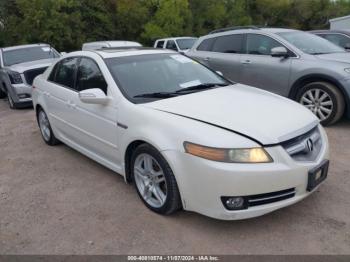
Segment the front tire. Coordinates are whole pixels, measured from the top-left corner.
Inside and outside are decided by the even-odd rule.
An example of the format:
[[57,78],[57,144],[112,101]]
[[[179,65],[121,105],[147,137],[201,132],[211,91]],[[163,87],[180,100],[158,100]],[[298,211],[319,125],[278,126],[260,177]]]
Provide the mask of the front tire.
[[321,81],[319,82],[314,82],[304,85],[298,93],[296,100],[301,104],[312,111],[320,120],[322,125],[327,126],[336,123],[343,115],[345,108],[345,102],[342,94],[337,87],[330,83]]
[[0,88],[0,99],[2,99],[6,97],[6,93]]
[[181,208],[181,199],[176,180],[172,171],[169,165],[162,155],[153,147],[147,144],[143,144],[136,148],[131,159],[131,175],[138,195],[146,206],[153,211],[160,214],[171,214]]
[[10,109],[16,109],[17,107],[15,103],[10,95],[11,94],[7,94],[7,99]]
[[39,108],[37,112],[37,120],[40,130],[42,136],[45,143],[51,146],[52,146],[56,145],[60,143],[58,139],[55,137],[50,124],[49,121],[49,120],[45,112],[42,108]]

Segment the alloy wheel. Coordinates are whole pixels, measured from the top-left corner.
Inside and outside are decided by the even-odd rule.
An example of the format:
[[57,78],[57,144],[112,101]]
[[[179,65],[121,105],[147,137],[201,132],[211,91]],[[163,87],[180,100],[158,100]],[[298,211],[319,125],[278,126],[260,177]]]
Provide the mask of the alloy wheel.
[[49,121],[46,114],[42,111],[40,111],[38,116],[40,129],[43,137],[46,140],[44,141],[49,141],[51,137],[51,133]]
[[164,172],[161,167],[157,160],[150,155],[145,153],[141,153],[136,159],[134,163],[134,177],[137,188],[140,194],[144,201],[154,208],[158,208],[164,205],[167,197],[167,187]]
[[333,108],[334,107],[333,102],[329,94],[323,90],[321,89],[310,89],[302,95],[301,100],[300,98],[300,103],[309,109],[322,121],[326,119],[332,114]]

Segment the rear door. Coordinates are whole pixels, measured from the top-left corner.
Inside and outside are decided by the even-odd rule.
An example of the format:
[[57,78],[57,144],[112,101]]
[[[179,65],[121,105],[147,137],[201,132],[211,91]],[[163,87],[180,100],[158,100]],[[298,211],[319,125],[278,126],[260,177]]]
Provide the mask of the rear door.
[[[289,81],[292,58],[272,57],[271,54],[271,48],[283,46],[284,45],[267,35],[257,34],[250,33],[252,34],[247,34],[245,48],[245,54],[242,54],[240,58],[241,68],[241,75],[240,82],[249,85],[270,91],[282,95],[287,96],[289,89]],[[290,56],[295,56],[290,51]]]

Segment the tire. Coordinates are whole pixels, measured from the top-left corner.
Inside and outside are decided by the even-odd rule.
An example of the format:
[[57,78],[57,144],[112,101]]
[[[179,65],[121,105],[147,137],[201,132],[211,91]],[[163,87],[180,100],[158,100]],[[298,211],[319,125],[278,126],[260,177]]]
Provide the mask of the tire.
[[60,142],[55,136],[53,132],[47,116],[45,112],[42,108],[39,108],[36,115],[37,116],[37,120],[42,137],[46,144],[53,146],[59,144]]
[[15,103],[9,93],[7,96],[7,99],[10,109],[16,109],[17,108],[16,103]]
[[181,199],[176,180],[174,175],[169,165],[162,155],[153,147],[147,144],[142,144],[134,150],[131,160],[131,175],[137,192],[140,198],[149,209],[159,214],[168,215],[174,213],[182,207],[181,203]]
[[319,81],[321,82],[314,82],[307,84],[301,88],[297,95],[296,100],[301,104],[305,106],[313,112],[320,120],[322,125],[326,126],[331,125],[335,123],[343,116],[345,108],[345,103],[344,98],[342,94],[338,88],[332,84],[327,82]]

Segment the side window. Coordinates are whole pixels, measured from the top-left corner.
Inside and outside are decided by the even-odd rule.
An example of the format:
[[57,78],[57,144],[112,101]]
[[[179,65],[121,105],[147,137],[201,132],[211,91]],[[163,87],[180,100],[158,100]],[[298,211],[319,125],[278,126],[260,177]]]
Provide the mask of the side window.
[[177,51],[177,45],[176,47],[175,41],[171,40],[168,40],[166,45],[166,49],[174,50]]
[[228,53],[242,53],[243,39],[243,35],[239,34],[232,34],[234,35],[229,35],[217,37],[212,49],[213,52]]
[[247,47],[246,45],[247,50],[247,54],[262,55],[271,55],[271,49],[276,48],[274,47],[279,47],[283,46],[282,44],[275,40],[267,36],[256,34],[248,34],[247,37]]
[[48,78],[48,80],[53,82],[55,81],[55,77],[57,70],[57,69],[60,64],[60,62],[58,62],[53,68]]
[[350,45],[350,38],[340,34],[325,34],[320,36],[335,44],[344,48]]
[[156,47],[157,48],[163,48],[164,44],[164,41],[158,41]]
[[82,58],[79,65],[78,70],[76,88],[79,91],[95,88],[100,88],[106,95],[107,93],[107,84],[98,66],[92,59],[86,58]]
[[210,39],[206,39],[201,42],[197,48],[198,51],[211,51],[213,43],[214,42],[216,38],[208,38]]
[[77,58],[66,58],[57,64],[56,73],[53,82],[55,82],[61,85],[74,89],[75,80],[75,76],[77,67]]

